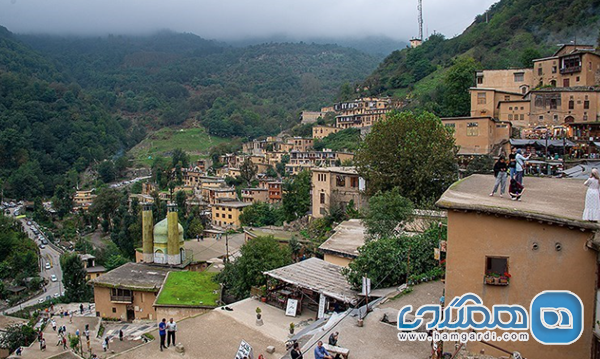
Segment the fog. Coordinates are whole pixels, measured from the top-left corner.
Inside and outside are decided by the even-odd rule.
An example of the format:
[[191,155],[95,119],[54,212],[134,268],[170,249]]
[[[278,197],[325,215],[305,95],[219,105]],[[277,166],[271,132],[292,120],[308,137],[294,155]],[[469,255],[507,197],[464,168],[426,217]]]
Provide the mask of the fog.
[[[295,0],[172,0],[168,1],[146,0],[0,0],[0,24],[15,33],[40,33],[70,35],[141,34],[167,29],[179,32],[190,32],[205,38],[227,41],[248,38],[282,36],[299,40],[318,37],[362,38],[372,36],[384,36],[397,40],[405,41],[418,35],[417,15],[417,0]],[[489,8],[496,0],[423,0],[424,31],[426,36],[436,31],[450,37],[460,34],[475,18]]]

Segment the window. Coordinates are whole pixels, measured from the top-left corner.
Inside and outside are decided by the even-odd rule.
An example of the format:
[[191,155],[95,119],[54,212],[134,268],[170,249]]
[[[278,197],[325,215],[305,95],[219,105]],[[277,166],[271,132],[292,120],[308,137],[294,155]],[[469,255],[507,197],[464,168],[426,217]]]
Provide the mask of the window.
[[215,216],[217,218],[219,218],[220,214],[219,216],[219,213],[216,213]]
[[506,101],[510,101],[510,96],[508,95],[504,97],[505,102]]
[[324,204],[325,202],[325,193],[320,193],[320,204]]
[[116,313],[116,308],[114,307],[112,307],[112,313]]
[[351,187],[354,188],[358,187],[358,183],[359,181],[358,177],[351,177],[350,180],[351,183],[350,184]]
[[520,116],[520,120],[524,120],[524,114],[521,114]]
[[524,110],[524,109],[523,105],[521,108],[520,106],[520,110]]
[[588,62],[588,70],[592,70],[592,62]]
[[467,136],[478,136],[478,123],[474,122],[469,122],[467,125]]
[[550,101],[550,109],[557,109],[557,100],[555,98],[551,98]]
[[544,117],[545,116],[541,115],[538,117],[539,121],[544,121]]
[[584,109],[589,109],[589,100],[585,100],[583,105]]
[[514,73],[514,82],[523,82],[524,80],[524,73],[520,72],[521,73]]
[[552,87],[556,87],[556,80],[552,80],[551,79],[550,84]]
[[552,72],[553,74],[557,72],[557,66],[552,66]]
[[478,76],[477,79],[477,84],[483,84],[483,76]]
[[576,78],[576,82],[579,82],[580,81],[580,77],[578,75]]
[[339,187],[345,187],[346,183],[346,177],[342,175],[336,175],[336,185]]
[[566,78],[564,79],[563,80],[563,87],[569,87],[570,85],[570,79]]
[[477,104],[486,104],[486,93],[484,92],[481,92],[477,93]]
[[232,215],[230,213],[228,216],[228,219],[232,219]]
[[508,258],[504,257],[486,257],[486,274],[490,274],[503,275],[508,272]]
[[513,115],[511,114],[508,115],[508,119],[509,121],[513,120]]
[[509,107],[509,111],[512,111],[513,109],[513,107]]
[[571,110],[575,109],[574,108],[574,101],[572,100],[570,100],[568,104],[568,108]]

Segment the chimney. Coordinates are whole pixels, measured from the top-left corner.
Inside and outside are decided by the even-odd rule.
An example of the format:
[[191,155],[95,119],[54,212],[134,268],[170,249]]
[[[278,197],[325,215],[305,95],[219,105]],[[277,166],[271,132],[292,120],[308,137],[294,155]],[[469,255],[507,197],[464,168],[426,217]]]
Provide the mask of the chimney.
[[167,263],[171,265],[177,265],[181,264],[180,248],[179,243],[179,237],[180,235],[179,230],[178,215],[177,208],[176,204],[168,204],[167,223],[168,234],[167,253]]
[[153,223],[152,204],[146,202],[142,204],[142,238],[143,242],[142,244],[143,262],[148,263],[153,263]]

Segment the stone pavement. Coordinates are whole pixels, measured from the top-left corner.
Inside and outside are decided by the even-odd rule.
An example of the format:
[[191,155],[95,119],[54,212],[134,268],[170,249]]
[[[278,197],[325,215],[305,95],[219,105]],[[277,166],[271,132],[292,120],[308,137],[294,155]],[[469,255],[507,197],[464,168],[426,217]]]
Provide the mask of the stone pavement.
[[[128,350],[142,343],[140,336],[144,330],[149,330],[156,326],[154,323],[138,325],[126,324],[120,325],[111,323],[106,324],[105,333],[102,337],[98,337],[98,332],[100,327],[101,319],[97,317],[96,318],[93,303],[90,310],[88,305],[84,303],[84,312],[82,315],[79,310],[79,303],[74,303],[70,304],[59,304],[54,308],[57,313],[61,310],[72,312],[74,313],[72,319],[68,316],[53,315],[52,319],[56,320],[57,328],[66,325],[67,335],[75,335],[78,328],[82,342],[80,348],[82,348],[88,357],[91,352],[97,354],[99,358],[106,358],[111,355]],[[62,345],[57,345],[59,338],[57,331],[53,330],[49,320],[42,334],[46,340],[46,350],[41,352],[39,342],[35,341],[30,347],[24,348],[21,358],[13,355],[8,358],[36,359],[41,359],[52,358],[63,353],[71,353],[67,336],[67,349],[64,349]],[[109,338],[109,347],[106,353],[103,351],[102,342],[107,335]],[[89,346],[84,334],[86,324],[89,325],[90,337]],[[125,336],[123,341],[119,341],[118,334],[119,329],[125,327]]]

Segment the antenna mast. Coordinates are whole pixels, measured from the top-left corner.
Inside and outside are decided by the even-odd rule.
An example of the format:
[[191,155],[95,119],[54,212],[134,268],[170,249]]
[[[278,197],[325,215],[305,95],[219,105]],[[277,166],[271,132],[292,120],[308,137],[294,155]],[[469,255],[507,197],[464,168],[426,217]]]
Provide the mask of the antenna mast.
[[418,10],[419,14],[418,15],[419,33],[418,39],[420,40],[424,40],[423,35],[423,23],[422,4],[422,0],[418,0]]

